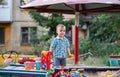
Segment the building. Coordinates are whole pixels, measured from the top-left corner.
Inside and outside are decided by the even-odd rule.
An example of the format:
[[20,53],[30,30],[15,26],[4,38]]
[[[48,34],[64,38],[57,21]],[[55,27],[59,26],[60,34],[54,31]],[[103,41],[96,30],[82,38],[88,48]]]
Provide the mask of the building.
[[[1,2],[0,5],[0,48],[3,49],[8,50],[13,49],[17,51],[29,51],[33,50],[31,48],[30,41],[31,37],[30,36],[31,30],[37,31],[37,30],[41,29],[39,25],[38,27],[38,24],[34,22],[34,20],[30,17],[29,12],[30,11],[20,9],[19,6],[21,6],[22,2],[21,4],[22,0],[3,0],[2,4]],[[37,32],[33,32],[36,34],[37,34]]]
[[[33,33],[39,35],[38,30],[43,30],[43,28],[41,27],[30,17],[29,12],[28,10],[25,10],[18,8],[22,5],[30,2],[33,0],[3,0],[1,4],[0,2],[0,49],[7,50],[13,49],[17,51],[32,51],[32,48],[30,44],[31,36],[29,35],[33,32],[30,31],[33,30],[37,32],[35,32]],[[69,19],[69,15],[66,15],[66,19]]]

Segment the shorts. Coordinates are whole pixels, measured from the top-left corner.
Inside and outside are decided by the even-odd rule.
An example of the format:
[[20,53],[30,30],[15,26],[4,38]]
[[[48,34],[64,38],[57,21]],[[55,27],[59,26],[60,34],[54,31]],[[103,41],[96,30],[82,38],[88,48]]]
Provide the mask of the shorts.
[[55,67],[60,66],[66,66],[66,58],[55,58],[54,61],[54,66],[57,66]]

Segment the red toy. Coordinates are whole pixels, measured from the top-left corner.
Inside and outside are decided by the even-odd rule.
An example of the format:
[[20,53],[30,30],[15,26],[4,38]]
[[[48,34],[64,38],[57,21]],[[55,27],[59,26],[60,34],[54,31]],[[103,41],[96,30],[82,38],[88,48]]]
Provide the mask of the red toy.
[[62,70],[58,68],[55,68],[54,72],[52,72],[52,77],[72,77],[70,73],[69,74],[69,69],[66,69]]
[[18,59],[18,63],[23,64],[25,64],[23,63],[27,61],[34,62],[36,61],[34,60],[29,57],[22,57]]
[[51,51],[48,51],[46,57],[46,70],[50,70],[51,68],[50,67],[51,63],[52,53]]
[[55,76],[56,77],[71,77],[70,73],[67,71],[62,71],[58,72]]
[[42,55],[41,58],[41,68],[46,70],[50,70],[51,68],[50,69],[51,64],[52,52],[50,51],[42,51],[41,54]]

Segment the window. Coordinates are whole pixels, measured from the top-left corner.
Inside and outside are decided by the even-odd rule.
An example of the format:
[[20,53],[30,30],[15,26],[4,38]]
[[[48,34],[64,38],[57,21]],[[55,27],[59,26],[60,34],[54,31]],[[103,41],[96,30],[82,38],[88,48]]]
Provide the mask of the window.
[[4,7],[8,6],[8,0],[0,0],[0,7]]
[[33,1],[35,0],[20,0],[20,5],[24,5]]
[[22,27],[21,30],[21,45],[31,45],[33,39],[36,38],[37,38],[37,28],[35,27]]
[[0,45],[4,45],[5,43],[5,28],[0,28]]

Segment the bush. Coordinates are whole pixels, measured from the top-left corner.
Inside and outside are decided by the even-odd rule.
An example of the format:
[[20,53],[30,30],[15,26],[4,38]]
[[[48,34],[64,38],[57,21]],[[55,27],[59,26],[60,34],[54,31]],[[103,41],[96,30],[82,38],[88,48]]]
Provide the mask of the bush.
[[112,54],[114,55],[118,55],[119,54],[120,46],[119,44],[115,43],[109,43],[109,44],[102,42],[99,41],[93,42],[88,39],[81,39],[80,37],[79,45],[79,49],[81,54],[88,53],[86,52],[91,52],[93,55],[99,57],[108,56]]

